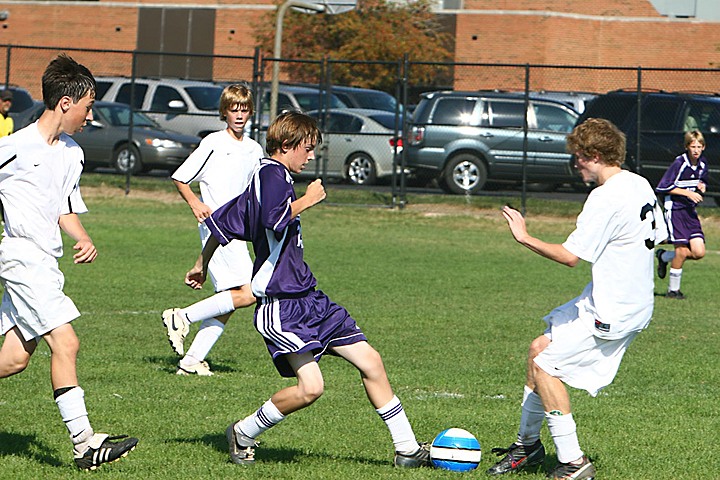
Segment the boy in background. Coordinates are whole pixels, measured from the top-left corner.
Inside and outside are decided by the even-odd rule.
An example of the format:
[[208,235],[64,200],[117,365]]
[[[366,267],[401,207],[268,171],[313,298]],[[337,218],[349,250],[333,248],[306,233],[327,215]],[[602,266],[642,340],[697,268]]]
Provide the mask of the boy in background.
[[70,322],[80,315],[72,300],[63,293],[64,278],[56,260],[63,255],[61,229],[75,241],[74,264],[92,263],[97,255],[96,248],[77,215],[88,211],[78,190],[84,159],[82,150],[70,136],[80,131],[87,121],[91,121],[95,92],[95,80],[89,70],[66,55],[60,55],[48,65],[42,78],[42,93],[46,109],[38,121],[10,136],[0,138],[0,199],[4,208],[5,231],[0,248],[0,280],[4,289],[0,313],[0,331],[5,337],[0,353],[0,379],[19,373],[26,368],[39,340],[44,338],[50,349],[50,376],[55,400],[74,447],[74,461],[81,470],[92,470],[104,463],[113,462],[127,455],[139,443],[136,438],[114,437],[94,432],[89,421],[84,398],[84,390],[79,386],[76,369],[79,341]]
[[705,244],[704,235],[695,205],[701,202],[706,189],[708,170],[707,163],[703,153],[706,145],[704,137],[701,132],[694,130],[686,132],[684,145],[687,151],[675,159],[663,176],[655,191],[664,195],[664,213],[670,236],[669,240],[674,246],[674,251],[657,250],[656,255],[658,260],[657,273],[662,280],[666,277],[668,264],[670,264],[670,276],[666,298],[681,300],[686,298],[680,290],[682,275],[682,268],[686,260],[701,260],[705,254]]
[[[244,135],[244,130],[253,112],[253,99],[251,91],[243,85],[230,85],[223,90],[219,104],[220,117],[228,126],[224,129],[210,134],[203,139],[198,147],[171,176],[180,194],[190,207],[199,224],[200,237],[203,246],[211,234],[203,222],[218,208],[242,193],[263,156],[262,147],[252,139]],[[215,295],[182,309],[172,308],[164,311],[162,317],[171,346],[178,355],[184,355],[184,339],[191,323],[201,322],[199,330],[187,352],[178,363],[177,374],[208,376],[213,375],[205,358],[223,333],[227,322],[235,309],[248,306],[256,303],[250,288],[252,264],[246,243],[241,240],[234,240],[218,250],[210,262],[209,273],[216,291]],[[193,268],[186,274],[185,283],[192,288],[202,288],[195,278],[202,267],[201,256]],[[199,182],[202,199],[195,195],[190,186],[192,182]]]

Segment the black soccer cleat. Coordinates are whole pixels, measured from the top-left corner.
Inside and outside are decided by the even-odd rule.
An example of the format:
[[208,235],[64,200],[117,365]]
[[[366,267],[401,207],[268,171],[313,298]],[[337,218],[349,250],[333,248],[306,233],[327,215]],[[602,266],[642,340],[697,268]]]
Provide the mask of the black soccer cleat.
[[527,446],[519,445],[516,443],[511,444],[508,448],[494,448],[490,451],[499,456],[506,455],[486,472],[491,475],[499,475],[511,472],[515,472],[521,469],[543,463],[545,456],[545,450],[540,440],[537,440],[534,444]]
[[660,279],[664,279],[666,277],[667,271],[668,262],[667,262],[662,259],[662,255],[667,251],[663,249],[658,249],[656,252],[656,256],[658,261],[657,270],[657,274]]
[[417,451],[412,454],[403,454],[396,451],[393,463],[395,467],[414,468],[427,467],[431,466],[429,447],[427,443],[420,443]]
[[557,480],[593,480],[596,474],[596,471],[593,465],[587,457],[583,455],[582,460],[579,464],[567,463],[559,463],[552,471],[548,473],[547,478]]
[[229,446],[229,451],[232,462],[236,464],[249,466],[255,464],[255,448],[257,444],[254,439],[251,438],[244,435],[238,435],[234,430],[235,422],[226,428],[226,436]]
[[106,434],[96,434],[95,433],[90,440],[88,449],[80,456],[76,456],[74,459],[77,467],[82,470],[94,470],[104,463],[112,463],[128,455],[130,451],[134,450],[139,440],[135,438],[124,435],[111,437]]
[[686,297],[680,290],[675,291],[671,290],[669,290],[666,295],[666,298],[679,300],[683,300],[687,298]]

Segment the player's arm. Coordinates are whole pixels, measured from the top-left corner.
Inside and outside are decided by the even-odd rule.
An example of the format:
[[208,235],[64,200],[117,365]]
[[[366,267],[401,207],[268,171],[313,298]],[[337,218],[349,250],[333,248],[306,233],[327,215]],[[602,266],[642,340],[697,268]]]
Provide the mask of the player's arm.
[[97,256],[97,251],[89,235],[83,226],[77,214],[73,213],[60,215],[59,224],[60,228],[76,242],[73,249],[78,251],[73,255],[74,263],[90,263],[94,261]]
[[[198,282],[198,276],[202,274],[203,270],[203,258],[201,253],[198,257],[195,263],[191,269],[186,273],[185,278],[185,284],[190,287],[194,289],[202,289],[202,282]],[[204,280],[204,274],[203,277]]]
[[701,193],[684,188],[676,187],[669,191],[668,194],[672,195],[681,196],[685,196],[693,202],[697,204],[703,201],[703,197]]
[[506,205],[502,210],[502,215],[507,221],[513,236],[517,242],[534,252],[544,257],[570,267],[574,267],[578,263],[580,259],[569,251],[561,244],[553,244],[545,242],[528,234],[524,218],[520,212]]
[[184,183],[177,180],[173,180],[177,189],[181,196],[186,202],[191,209],[198,222],[202,222],[211,215],[212,211],[206,204],[205,205],[192,190],[189,184]]
[[291,203],[291,217],[294,218],[301,214],[304,211],[319,203],[326,198],[326,193],[323,185],[321,179],[317,179],[309,184],[304,195]]

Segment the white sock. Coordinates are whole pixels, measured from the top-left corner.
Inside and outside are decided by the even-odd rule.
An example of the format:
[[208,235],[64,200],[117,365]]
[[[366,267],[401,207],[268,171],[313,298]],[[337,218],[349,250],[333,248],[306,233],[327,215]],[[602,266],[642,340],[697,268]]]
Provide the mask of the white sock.
[[194,338],[192,343],[186,353],[186,357],[189,356],[196,360],[188,363],[196,363],[204,360],[212,348],[224,331],[225,324],[214,318],[203,321],[198,332]]
[[234,429],[236,433],[252,438],[255,438],[262,433],[281,422],[285,417],[269,399],[267,402],[254,413],[235,425]]
[[662,261],[669,263],[670,263],[675,256],[675,251],[673,250],[667,250],[662,253],[660,257]]
[[540,437],[540,432],[545,415],[541,398],[531,388],[526,385],[524,389],[523,401],[521,405],[521,414],[520,425],[517,439],[517,443],[521,445],[533,445]]
[[55,400],[60,412],[62,419],[66,426],[73,444],[77,445],[87,442],[92,437],[94,433],[90,424],[84,400],[84,391],[81,387],[77,386],[58,396]]
[[580,448],[576,430],[576,424],[571,413],[566,415],[557,415],[546,412],[545,416],[547,420],[549,429],[555,445],[558,461],[562,463],[568,463],[577,460],[583,456],[583,452]]
[[390,431],[396,452],[404,454],[411,454],[418,451],[419,446],[406,414],[397,396],[394,396],[386,405],[376,410],[376,411],[387,426]]
[[682,268],[678,269],[670,268],[669,273],[669,282],[668,291],[677,291],[680,289],[682,274]]
[[228,290],[219,292],[212,296],[189,306],[181,309],[179,313],[183,315],[190,323],[194,323],[205,320],[218,317],[231,312],[235,310],[232,298],[232,293]]

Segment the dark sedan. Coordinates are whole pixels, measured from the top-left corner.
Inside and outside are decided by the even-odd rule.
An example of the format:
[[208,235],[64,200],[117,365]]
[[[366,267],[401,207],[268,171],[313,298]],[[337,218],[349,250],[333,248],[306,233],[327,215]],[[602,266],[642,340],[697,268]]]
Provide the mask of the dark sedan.
[[[171,171],[181,164],[197,146],[200,141],[199,137],[186,135],[163,129],[147,116],[136,111],[132,115],[133,122],[132,139],[128,138],[131,111],[128,105],[119,103],[96,101],[93,107],[93,121],[88,123],[82,131],[72,136],[85,152],[85,168],[89,171],[99,167],[112,167],[120,173],[136,173],[157,168]],[[21,124],[16,126],[16,130],[38,119],[44,110],[42,103],[37,103],[23,119],[18,119]]]

